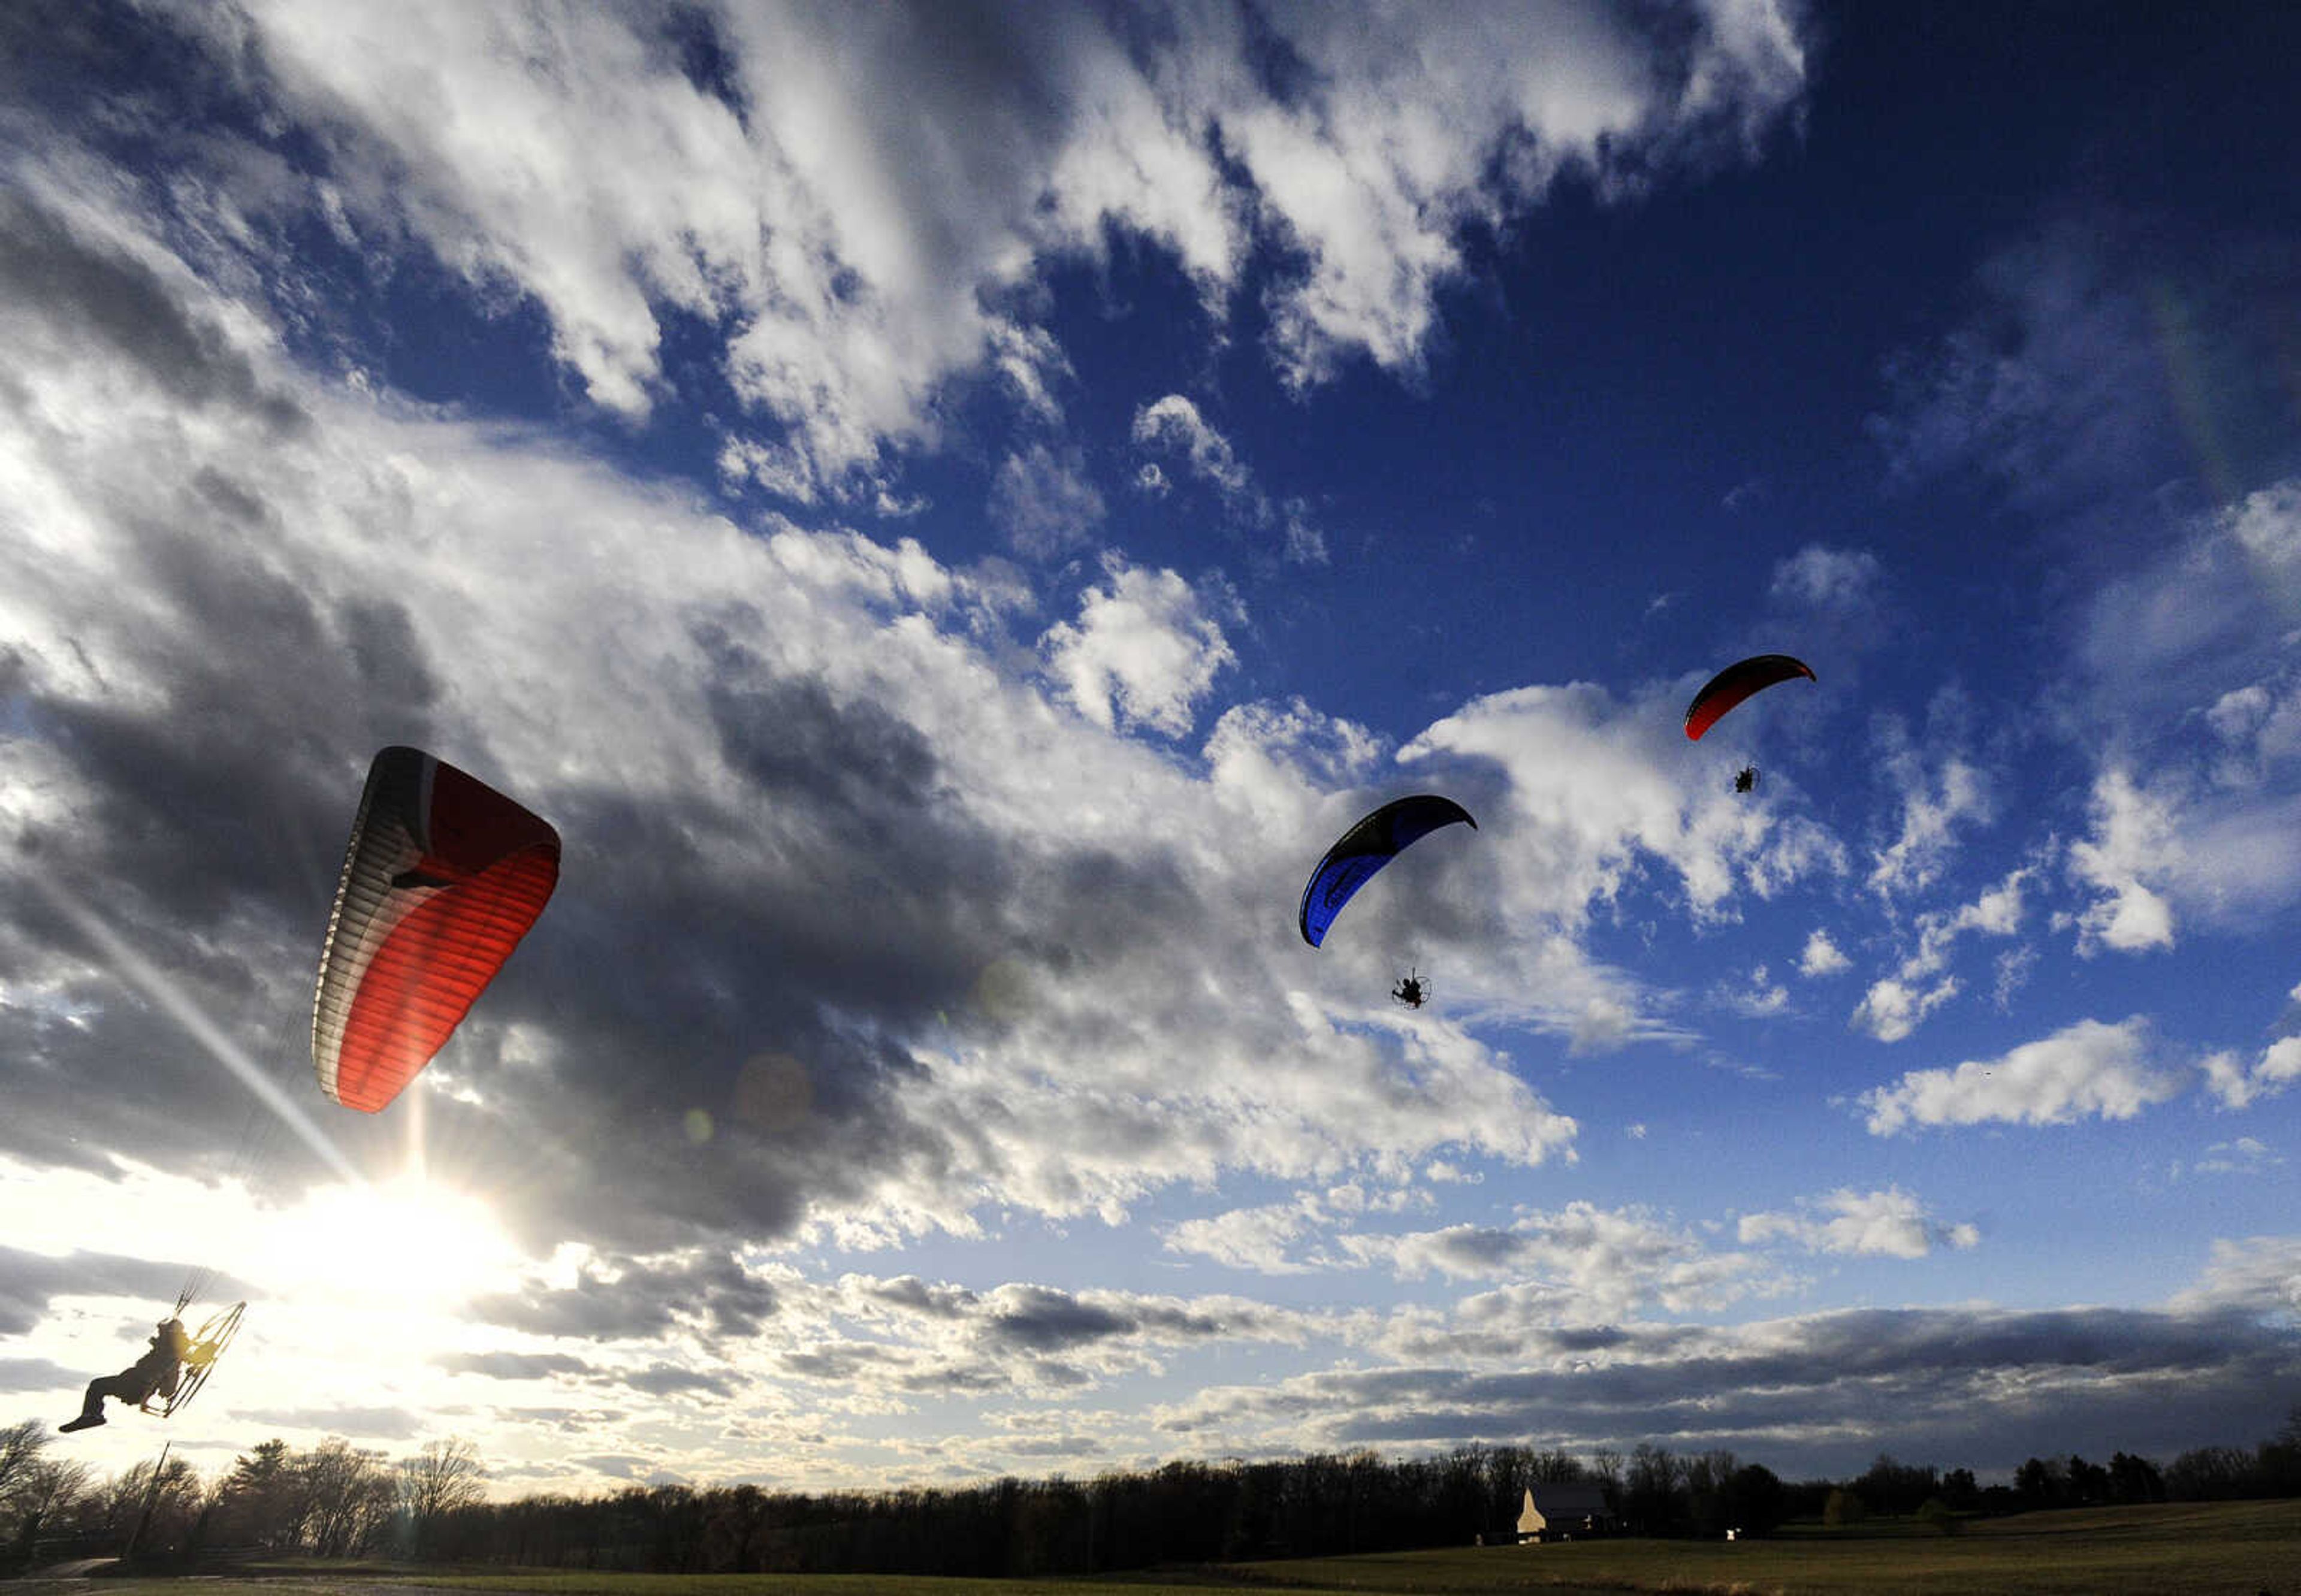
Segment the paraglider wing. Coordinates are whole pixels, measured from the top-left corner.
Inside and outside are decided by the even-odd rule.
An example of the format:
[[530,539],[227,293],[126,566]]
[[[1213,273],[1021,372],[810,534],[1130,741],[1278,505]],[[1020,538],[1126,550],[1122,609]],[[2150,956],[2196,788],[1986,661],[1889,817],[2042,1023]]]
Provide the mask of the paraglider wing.
[[437,1053],[540,914],[557,881],[562,849],[556,831],[541,818],[470,775],[415,748],[392,746],[376,755],[354,824],[320,965],[314,999],[313,1057],[320,1084],[331,1100],[372,1113],[383,1108]]
[[1460,806],[1443,797],[1425,794],[1406,797],[1385,805],[1359,821],[1327,851],[1306,883],[1300,907],[1300,927],[1304,940],[1314,948],[1320,946],[1330,925],[1351,898],[1398,853],[1429,832],[1455,823],[1468,823],[1476,829],[1476,822]]
[[1803,662],[1788,655],[1769,654],[1744,659],[1717,673],[1694,698],[1686,714],[1685,727],[1687,738],[1698,740],[1718,720],[1756,692],[1793,678],[1816,679],[1813,671]]

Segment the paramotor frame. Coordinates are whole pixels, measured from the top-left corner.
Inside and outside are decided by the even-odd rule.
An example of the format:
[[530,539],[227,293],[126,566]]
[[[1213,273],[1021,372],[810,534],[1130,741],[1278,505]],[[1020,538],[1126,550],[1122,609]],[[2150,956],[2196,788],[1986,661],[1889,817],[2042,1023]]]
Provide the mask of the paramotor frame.
[[234,1339],[247,1305],[244,1299],[217,1312],[205,1320],[196,1333],[174,1393],[163,1396],[155,1393],[142,1404],[142,1411],[167,1418],[186,1405],[203,1389],[214,1366]]

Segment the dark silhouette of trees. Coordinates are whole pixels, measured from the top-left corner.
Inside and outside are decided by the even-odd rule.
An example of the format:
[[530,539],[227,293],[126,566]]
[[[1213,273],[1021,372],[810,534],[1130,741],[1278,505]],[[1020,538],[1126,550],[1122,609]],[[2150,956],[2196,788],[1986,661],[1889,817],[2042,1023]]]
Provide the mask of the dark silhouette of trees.
[[2121,1505],[2162,1501],[2167,1497],[2163,1475],[2155,1465],[2146,1458],[2121,1451],[2113,1454],[2107,1469],[2110,1500]]
[[314,1555],[328,1558],[356,1557],[375,1550],[397,1505],[396,1481],[380,1452],[357,1450],[340,1438],[331,1438],[298,1458],[295,1474],[303,1544]]
[[1156,1566],[1404,1550],[1510,1537],[1527,1489],[1547,1483],[1594,1483],[1633,1530],[1656,1535],[1768,1534],[1795,1517],[1854,1530],[1872,1516],[1954,1533],[1969,1516],[2082,1505],[2301,1494],[2301,1408],[2277,1435],[2253,1447],[2200,1447],[2163,1466],[2121,1450],[2101,1466],[2072,1453],[2028,1458],[2007,1484],[1979,1485],[1971,1469],[1906,1464],[1882,1453],[1858,1476],[1791,1483],[1724,1450],[1680,1454],[1652,1441],[1590,1456],[1510,1446],[1470,1446],[1422,1458],[1385,1458],[1368,1450],[1261,1461],[1175,1460],[1150,1471],[869,1492],[784,1492],[757,1485],[633,1484],[607,1493],[485,1500],[483,1462],[469,1441],[435,1441],[396,1462],[335,1438],[301,1452],[273,1438],[239,1457],[208,1486],[180,1459],[93,1481],[82,1466],[46,1456],[47,1428],[34,1420],[0,1432],[0,1569],[21,1569],[43,1558],[115,1554],[137,1533],[138,1560],[180,1561],[206,1546],[348,1558],[392,1550],[435,1561],[625,1572],[789,1574],[858,1572],[1003,1578],[1094,1575]]
[[1874,1513],[1898,1517],[1912,1515],[1926,1500],[1941,1493],[1942,1484],[1938,1469],[1932,1466],[1904,1465],[1888,1454],[1881,1453],[1853,1484],[1868,1508]]
[[213,1532],[220,1543],[277,1550],[293,1548],[300,1538],[302,1502],[294,1464],[286,1441],[272,1438],[237,1458],[215,1490]]
[[89,1490],[90,1472],[81,1464],[44,1456],[51,1437],[47,1427],[38,1421],[27,1421],[0,1431],[0,1573],[19,1572],[33,1564],[41,1536],[54,1533]]
[[1736,1468],[1728,1476],[1724,1495],[1724,1517],[1727,1525],[1749,1535],[1762,1536],[1773,1533],[1788,1517],[1789,1493],[1783,1482],[1769,1467],[1753,1463]]
[[2060,1459],[2044,1459],[2032,1456],[2016,1469],[2013,1486],[2016,1500],[2023,1510],[2050,1509],[2066,1505],[2068,1492],[2065,1464]]
[[477,1505],[484,1499],[484,1468],[475,1444],[458,1437],[428,1441],[414,1456],[402,1459],[397,1466],[397,1504],[407,1529],[409,1552],[419,1559],[431,1555],[431,1541],[445,1517],[455,1510]]

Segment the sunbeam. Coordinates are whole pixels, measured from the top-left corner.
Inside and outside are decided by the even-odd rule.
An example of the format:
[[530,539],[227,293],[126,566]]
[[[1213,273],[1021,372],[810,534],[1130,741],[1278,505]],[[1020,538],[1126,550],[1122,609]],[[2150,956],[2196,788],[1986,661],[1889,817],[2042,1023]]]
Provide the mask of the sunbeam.
[[171,1017],[213,1058],[237,1077],[260,1102],[347,1182],[359,1187],[365,1181],[324,1132],[276,1081],[172,982],[90,909],[36,873],[27,877],[40,893],[105,956],[119,974]]

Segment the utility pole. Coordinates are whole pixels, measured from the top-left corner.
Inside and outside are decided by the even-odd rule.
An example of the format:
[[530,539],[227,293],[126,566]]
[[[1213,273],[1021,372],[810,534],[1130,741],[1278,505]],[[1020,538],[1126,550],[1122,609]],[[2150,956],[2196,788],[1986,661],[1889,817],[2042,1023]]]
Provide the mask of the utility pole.
[[155,1508],[157,1498],[163,1480],[165,1461],[172,1442],[172,1439],[163,1444],[163,1450],[155,1466],[145,1502],[121,1559],[123,1564],[132,1559],[137,1546]]

